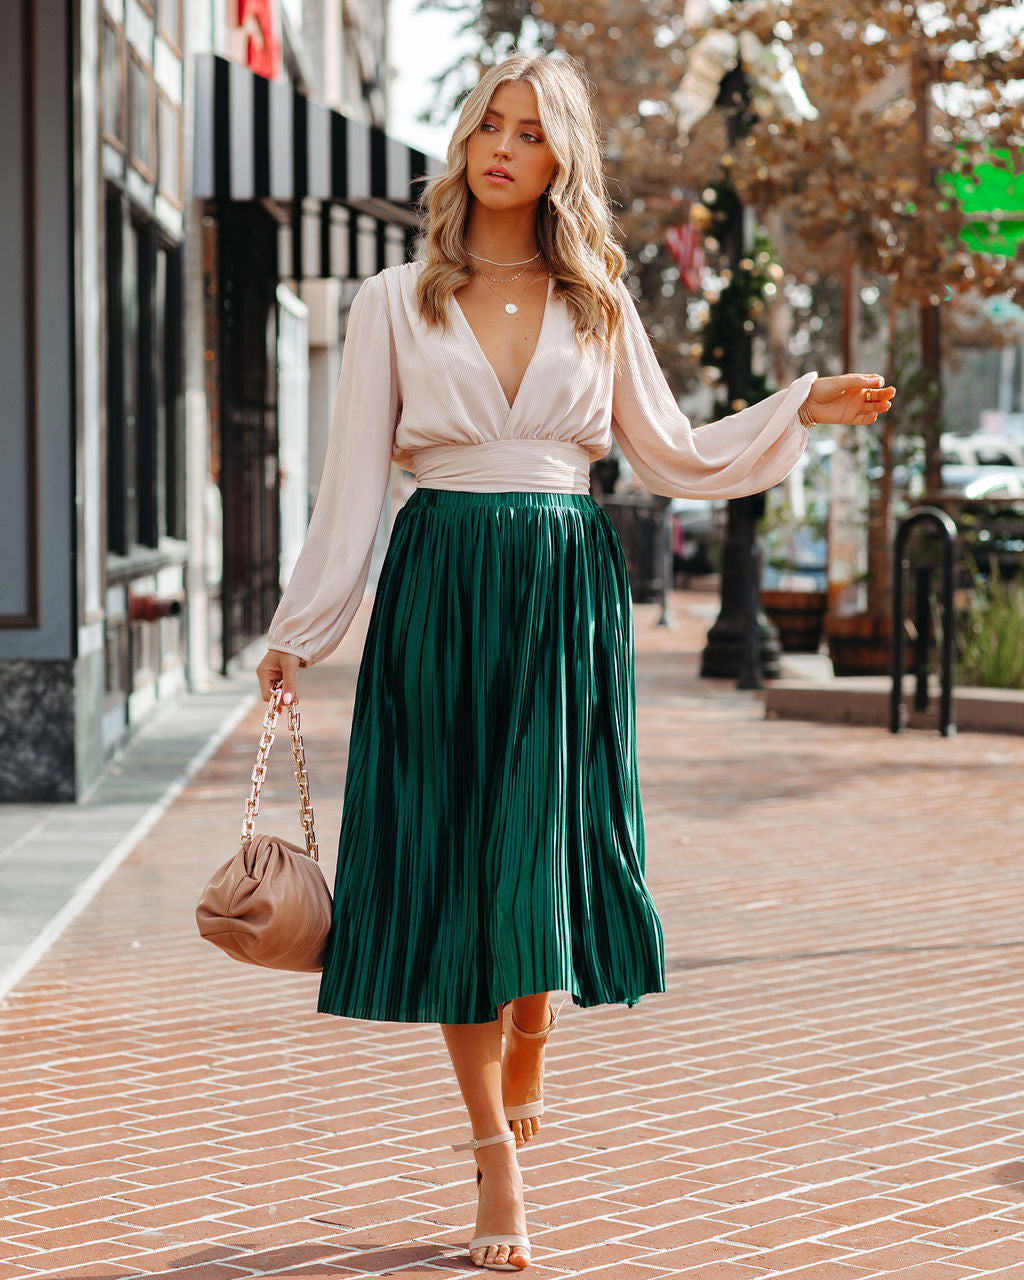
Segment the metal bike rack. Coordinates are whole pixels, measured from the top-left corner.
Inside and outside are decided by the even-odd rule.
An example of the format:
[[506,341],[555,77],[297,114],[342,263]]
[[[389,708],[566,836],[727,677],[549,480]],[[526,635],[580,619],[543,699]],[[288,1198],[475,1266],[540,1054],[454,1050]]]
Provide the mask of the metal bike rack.
[[[939,727],[942,737],[955,734],[952,709],[954,620],[953,604],[957,550],[957,529],[951,518],[939,508],[927,506],[912,511],[899,525],[895,541],[893,587],[893,629],[892,686],[890,704],[890,732],[899,733],[901,726],[902,686],[905,666],[905,578],[910,566],[905,554],[911,532],[919,525],[930,524],[943,539],[942,558],[943,575],[942,592],[943,629],[941,693]],[[914,672],[916,679],[915,710],[927,710],[928,702],[931,566],[919,566],[916,571],[916,631]]]

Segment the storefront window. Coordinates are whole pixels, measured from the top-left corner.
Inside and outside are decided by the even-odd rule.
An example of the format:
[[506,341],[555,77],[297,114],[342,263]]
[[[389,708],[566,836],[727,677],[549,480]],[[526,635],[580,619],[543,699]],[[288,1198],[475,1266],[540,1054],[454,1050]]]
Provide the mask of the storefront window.
[[105,138],[121,150],[125,144],[125,99],[123,31],[109,20],[105,20],[103,26],[102,61],[102,124]]
[[152,69],[141,61],[133,51],[128,59],[129,75],[131,126],[130,151],[132,163],[148,178],[152,178],[154,169],[154,117]]
[[157,102],[158,183],[160,192],[178,205],[182,204],[181,179],[181,116],[179,108],[158,90]]
[[107,408],[107,528],[109,549],[124,556],[138,540],[137,489],[136,485],[137,419],[138,289],[136,242],[126,223],[123,200],[119,193],[109,189],[106,201],[106,262],[107,354],[106,404]]
[[158,30],[164,37],[177,51],[181,51],[182,41],[182,0],[157,0],[157,24]]
[[163,241],[153,223],[135,220],[128,214],[125,197],[111,186],[107,196],[107,439],[108,549],[125,556],[137,545],[157,547],[164,536],[184,537],[184,457],[181,421],[181,249]]

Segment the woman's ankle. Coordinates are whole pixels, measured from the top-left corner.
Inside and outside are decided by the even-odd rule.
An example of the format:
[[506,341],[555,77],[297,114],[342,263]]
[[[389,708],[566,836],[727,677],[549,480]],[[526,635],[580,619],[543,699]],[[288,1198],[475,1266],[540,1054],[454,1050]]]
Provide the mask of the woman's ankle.
[[[473,1153],[479,1168],[485,1172],[489,1169],[497,1169],[506,1167],[518,1169],[517,1147],[514,1140],[479,1148]],[[505,1121],[505,1131],[512,1136]]]
[[544,1031],[550,1024],[552,1010],[549,994],[545,992],[516,998],[511,1003],[512,1018],[516,1028],[521,1031],[531,1034]]

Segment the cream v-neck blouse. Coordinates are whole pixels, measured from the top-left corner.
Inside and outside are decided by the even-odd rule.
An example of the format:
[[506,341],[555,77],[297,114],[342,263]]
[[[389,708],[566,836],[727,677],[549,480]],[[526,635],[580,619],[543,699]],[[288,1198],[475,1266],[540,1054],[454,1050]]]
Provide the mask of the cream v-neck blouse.
[[816,375],[808,374],[764,401],[696,430],[675,403],[624,282],[625,323],[619,367],[595,343],[585,355],[576,344],[571,314],[551,282],[536,348],[511,406],[457,301],[451,298],[449,330],[430,329],[419,316],[414,291],[422,263],[408,263],[385,270],[362,284],[352,304],[319,493],[302,549],[269,629],[268,646],[316,664],[338,646],[362,598],[392,460],[414,473],[420,487],[482,491],[589,492],[589,464],[609,451],[613,435],[634,471],[652,491],[661,495],[731,498],[759,492],[783,480],[802,454],[808,434],[796,417]]

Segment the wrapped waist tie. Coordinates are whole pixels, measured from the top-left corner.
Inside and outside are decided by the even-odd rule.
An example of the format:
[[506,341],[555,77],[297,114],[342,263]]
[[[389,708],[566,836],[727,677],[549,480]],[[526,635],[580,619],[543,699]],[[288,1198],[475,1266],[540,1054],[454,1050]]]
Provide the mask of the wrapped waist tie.
[[590,493],[590,452],[581,446],[541,439],[508,439],[472,445],[435,446],[416,451],[411,456],[417,484],[421,488],[487,492],[510,492],[527,491],[584,494]]

